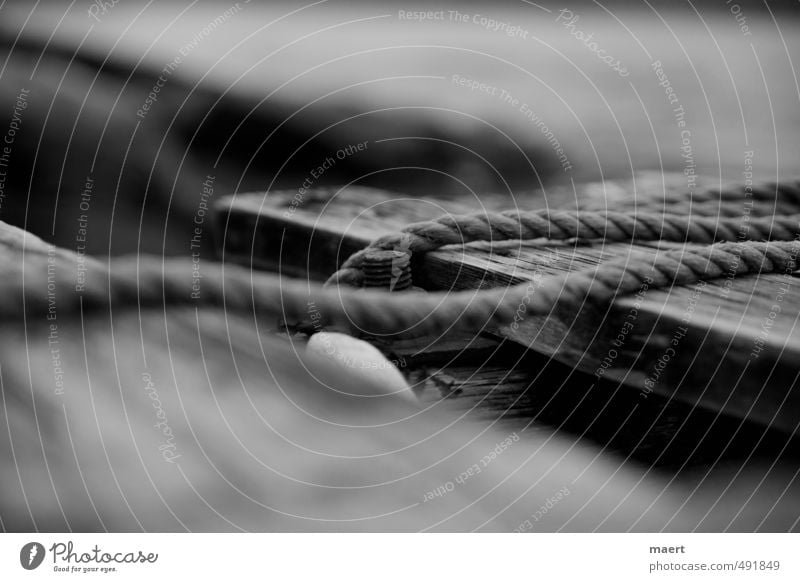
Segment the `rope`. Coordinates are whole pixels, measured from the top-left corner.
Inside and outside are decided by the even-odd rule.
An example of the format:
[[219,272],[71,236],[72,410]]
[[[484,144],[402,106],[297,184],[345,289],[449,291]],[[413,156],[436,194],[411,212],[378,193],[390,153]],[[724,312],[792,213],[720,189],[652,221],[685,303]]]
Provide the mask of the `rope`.
[[800,235],[800,214],[772,217],[760,217],[749,219],[744,229],[742,219],[699,217],[673,214],[608,212],[587,213],[564,211],[507,211],[498,213],[477,213],[462,215],[447,215],[434,220],[411,224],[398,233],[381,237],[346,260],[340,269],[329,278],[327,284],[359,286],[363,283],[363,258],[374,250],[404,250],[410,253],[426,253],[447,245],[462,244],[479,241],[532,240],[536,239],[565,240],[575,239],[586,240],[602,239],[606,242],[635,242],[660,241],[709,244],[722,241],[751,240],[791,240]]
[[[538,282],[488,290],[425,294],[395,293],[315,285],[215,262],[202,265],[199,288],[196,268],[187,259],[117,258],[109,266],[60,250],[44,253],[41,241],[23,254],[24,260],[7,265],[0,286],[0,320],[42,316],[52,321],[59,317],[118,307],[218,306],[233,311],[303,320],[316,311],[318,327],[333,325],[374,335],[407,333],[435,335],[453,327],[474,330],[511,323],[520,313],[544,315],[564,306],[576,313],[584,303],[602,308],[618,295],[636,292],[646,281],[651,289],[728,276],[794,272],[798,267],[800,215],[749,221],[747,239],[762,238],[774,241],[729,242],[742,238],[740,225],[731,221],[673,215],[610,213],[593,214],[525,212],[505,212],[491,215],[450,216],[411,225],[399,233],[382,237],[368,247],[375,250],[397,246],[415,254],[447,245],[473,241],[539,238],[599,238],[616,241],[667,240],[704,243],[609,261],[592,268],[544,278]],[[348,259],[334,281],[346,279],[363,256],[363,251]],[[83,283],[75,285],[79,265],[83,272]]]
[[10,273],[0,281],[0,320],[13,320],[23,316],[56,318],[104,309],[127,308],[135,304],[144,308],[182,306],[219,306],[231,311],[301,320],[316,311],[320,328],[332,325],[375,335],[405,333],[413,330],[413,334],[438,334],[452,327],[472,330],[511,323],[524,304],[526,314],[546,315],[561,305],[572,309],[585,303],[601,307],[620,294],[636,292],[646,280],[651,288],[688,284],[698,280],[718,278],[732,270],[738,275],[791,272],[798,268],[797,256],[800,243],[776,242],[721,243],[703,247],[690,247],[659,252],[648,260],[630,259],[609,261],[591,269],[544,278],[537,287],[527,283],[505,288],[447,293],[414,294],[330,288],[294,280],[287,281],[274,274],[255,273],[243,267],[213,263],[203,269],[199,293],[193,286],[193,274],[185,259],[156,260],[133,257],[116,259],[110,268],[92,262],[86,272],[86,282],[79,293],[75,289],[74,268],[65,263],[53,270],[45,255],[26,256],[24,272]]

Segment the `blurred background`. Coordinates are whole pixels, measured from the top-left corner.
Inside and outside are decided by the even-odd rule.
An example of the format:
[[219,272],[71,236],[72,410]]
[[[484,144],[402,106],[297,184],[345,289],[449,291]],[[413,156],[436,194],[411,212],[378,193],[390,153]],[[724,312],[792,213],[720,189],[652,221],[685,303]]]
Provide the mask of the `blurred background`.
[[[100,255],[135,252],[186,253],[206,177],[214,176],[213,196],[246,191],[267,191],[352,182],[425,196],[456,196],[489,191],[534,191],[588,181],[634,178],[642,170],[685,172],[687,191],[697,173],[715,181],[742,181],[746,171],[763,180],[797,175],[796,156],[800,142],[800,92],[795,67],[799,44],[797,3],[725,2],[466,2],[442,4],[325,1],[302,3],[138,2],[131,0],[69,2],[4,2],[0,7],[0,133],[6,134],[22,90],[28,90],[12,143],[0,210],[0,218],[74,250],[78,220],[88,217],[87,252]],[[366,147],[312,177],[311,172],[341,148],[367,141]],[[80,206],[89,179],[91,204]]]

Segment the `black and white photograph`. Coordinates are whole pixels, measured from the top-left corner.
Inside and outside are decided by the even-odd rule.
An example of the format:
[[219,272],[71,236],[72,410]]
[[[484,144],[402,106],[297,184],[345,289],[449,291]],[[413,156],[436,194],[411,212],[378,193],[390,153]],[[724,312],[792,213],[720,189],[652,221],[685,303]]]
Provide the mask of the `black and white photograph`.
[[0,578],[18,580],[61,576],[167,580],[179,575],[390,580],[425,574],[468,580],[516,575],[550,578],[798,580],[800,509],[800,9],[799,1],[721,0],[402,1],[0,0],[0,532]]

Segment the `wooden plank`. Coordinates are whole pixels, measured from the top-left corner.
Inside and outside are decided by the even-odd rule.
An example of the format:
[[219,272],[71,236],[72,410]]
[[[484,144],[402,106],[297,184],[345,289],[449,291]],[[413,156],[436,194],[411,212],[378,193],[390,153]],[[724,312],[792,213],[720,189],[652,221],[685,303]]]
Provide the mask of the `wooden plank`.
[[[605,313],[554,313],[547,317],[526,317],[516,331],[505,327],[494,332],[599,378],[620,381],[637,390],[644,401],[652,392],[793,432],[800,421],[800,390],[797,363],[800,359],[800,332],[797,327],[800,304],[799,282],[787,273],[712,281],[700,286],[647,290],[642,297],[618,297]],[[431,215],[430,202],[399,198],[383,191],[352,189],[330,201],[330,193],[322,193],[310,204],[292,204],[291,193],[243,196],[221,201],[217,215],[218,225],[231,221],[222,240],[224,258],[249,262],[251,245],[260,265],[281,262],[285,274],[287,258],[298,271],[323,279],[355,249],[363,247],[366,241]],[[529,281],[545,276],[595,265],[609,259],[636,255],[641,261],[655,254],[657,245],[548,243],[510,241],[496,244],[478,243],[441,249],[428,254],[415,264],[414,283],[431,290],[488,288]],[[436,201],[443,211],[464,212],[465,201]],[[488,209],[503,209],[503,197],[488,197],[482,201]],[[291,254],[282,253],[275,238],[290,242]],[[364,210],[383,206],[382,215]]]
[[[657,397],[642,400],[634,390],[616,389],[610,382],[602,381],[588,386],[583,375],[551,359],[506,341],[502,349],[479,361],[467,356],[424,368],[420,399],[428,403],[444,400],[451,406],[492,421],[508,431],[531,431],[546,432],[554,428],[603,448],[604,452],[635,460],[671,475],[688,467],[712,471],[719,464],[737,459],[774,459],[797,446],[797,438],[748,422],[674,399],[667,401]],[[446,376],[448,383],[431,381],[430,373]],[[408,368],[417,369],[417,360],[409,358]],[[793,460],[800,449],[794,448]]]
[[[317,189],[300,194],[292,191],[281,191],[268,194],[245,194],[223,198],[217,203],[213,220],[221,258],[263,269],[278,270],[288,275],[306,276],[323,281],[341,262],[375,238],[409,222],[425,220],[445,212],[460,213],[473,211],[475,207],[454,199],[438,199],[434,202],[365,187],[349,187],[345,189]],[[507,208],[512,199],[507,195],[494,195],[486,203],[489,209]],[[289,253],[292,260],[284,260]],[[286,249],[282,256],[280,248]]]
[[[515,329],[500,330],[501,334],[590,374],[623,382],[640,391],[642,399],[655,392],[792,431],[797,426],[800,395],[798,384],[798,363],[800,356],[800,332],[797,319],[800,312],[800,281],[788,275],[766,275],[739,279],[728,290],[725,280],[710,281],[701,286],[648,290],[644,298],[619,297],[606,313],[557,313],[550,317],[528,317]],[[466,255],[457,249],[432,253],[424,263],[422,285],[431,289],[468,289],[514,283],[598,263],[613,257],[625,257],[633,246],[639,252],[656,251],[639,245],[614,245],[591,247],[505,243],[490,248],[480,244]],[[772,309],[777,303],[782,311],[777,315]]]

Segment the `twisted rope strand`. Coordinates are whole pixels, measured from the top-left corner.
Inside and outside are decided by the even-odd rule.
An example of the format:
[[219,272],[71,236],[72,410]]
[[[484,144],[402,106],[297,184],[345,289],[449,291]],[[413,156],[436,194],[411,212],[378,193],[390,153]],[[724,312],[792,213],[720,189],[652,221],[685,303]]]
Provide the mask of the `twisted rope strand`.
[[320,325],[333,325],[374,334],[439,334],[452,327],[476,331],[488,326],[498,326],[511,323],[524,303],[527,314],[546,315],[560,306],[576,309],[585,302],[598,306],[607,305],[616,295],[635,292],[648,278],[650,288],[680,285],[723,276],[732,269],[739,275],[793,271],[798,268],[797,258],[800,242],[774,242],[722,243],[703,247],[691,247],[660,252],[644,261],[617,259],[590,269],[545,278],[537,286],[526,283],[505,288],[449,293],[411,294],[328,288],[295,280],[287,281],[276,275],[253,272],[243,267],[214,263],[204,268],[199,296],[194,293],[192,274],[185,259],[156,260],[134,257],[115,260],[110,269],[98,263],[88,266],[83,292],[75,292],[74,269],[62,262],[57,269],[48,269],[48,258],[43,255],[26,256],[22,287],[17,277],[7,277],[0,280],[0,291],[5,299],[0,305],[0,319],[72,315],[93,310],[121,307],[219,306],[232,311],[302,320],[313,310],[321,314]]
[[411,253],[426,253],[447,245],[462,244],[479,241],[531,240],[543,238],[554,240],[582,239],[586,240],[601,239],[607,242],[634,242],[661,241],[710,244],[723,241],[750,240],[791,240],[800,234],[800,215],[750,218],[745,229],[741,219],[654,213],[602,212],[592,213],[564,211],[548,212],[543,210],[531,211],[512,210],[498,213],[475,213],[463,215],[447,215],[431,221],[414,223],[395,233],[378,238],[366,248],[347,259],[336,273],[329,278],[327,284],[360,286],[363,279],[362,268],[364,256],[374,250],[404,250]]

